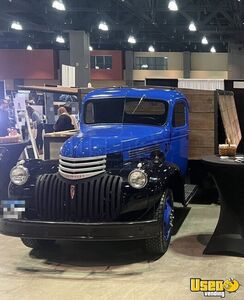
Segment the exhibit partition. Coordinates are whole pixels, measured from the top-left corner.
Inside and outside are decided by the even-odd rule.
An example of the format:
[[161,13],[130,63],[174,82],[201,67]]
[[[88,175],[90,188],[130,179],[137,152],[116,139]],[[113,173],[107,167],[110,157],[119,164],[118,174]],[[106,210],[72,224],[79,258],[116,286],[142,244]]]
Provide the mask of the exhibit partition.
[[75,87],[75,67],[66,65],[62,65],[62,86],[65,87]]
[[179,79],[178,82],[178,86],[179,88],[183,88],[199,90],[224,90],[224,80],[222,79]]
[[171,79],[147,78],[145,81],[145,85],[163,86],[174,87],[190,89],[199,90],[206,90],[210,91],[219,90],[224,90],[225,88],[225,80],[221,79]]

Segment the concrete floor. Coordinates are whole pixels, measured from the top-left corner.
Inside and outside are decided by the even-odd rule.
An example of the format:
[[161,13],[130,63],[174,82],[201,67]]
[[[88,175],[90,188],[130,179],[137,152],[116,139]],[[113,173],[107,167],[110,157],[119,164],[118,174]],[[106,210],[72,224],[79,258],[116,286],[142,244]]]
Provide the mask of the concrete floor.
[[[141,249],[141,242],[89,243],[62,242],[55,247],[48,251],[31,251],[27,248],[17,239],[0,235],[0,300],[16,299],[20,300],[78,299],[87,300],[92,299],[117,300],[121,299],[132,300],[148,300],[153,299],[174,300],[190,300],[207,299],[200,293],[191,293],[189,287],[190,278],[194,277],[206,279],[226,279],[233,277],[244,285],[244,259],[235,257],[215,256],[203,256],[202,254],[209,236],[214,230],[219,215],[219,207],[214,205],[191,205],[191,209],[184,222],[175,236],[173,236],[171,245],[167,253],[163,257],[151,259]],[[234,294],[226,294],[226,299],[244,300],[244,288],[240,287],[239,291]],[[189,211],[183,209],[178,209],[178,219]],[[221,298],[208,298],[212,300]]]

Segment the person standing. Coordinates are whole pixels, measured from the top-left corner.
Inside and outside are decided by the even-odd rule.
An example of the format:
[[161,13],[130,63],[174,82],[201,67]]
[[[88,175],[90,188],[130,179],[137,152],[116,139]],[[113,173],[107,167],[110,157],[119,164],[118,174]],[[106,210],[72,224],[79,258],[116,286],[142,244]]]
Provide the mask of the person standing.
[[36,142],[36,144],[39,154],[43,154],[43,139],[42,135],[43,131],[43,121],[39,113],[40,112],[35,111],[31,106],[27,106],[27,110],[29,117],[33,121],[34,127],[35,128],[37,129]]
[[3,137],[8,135],[8,130],[10,126],[10,123],[8,113],[8,108],[9,106],[7,101],[5,100],[0,100],[0,136]]
[[72,120],[65,107],[61,107],[58,109],[58,113],[59,117],[55,125],[54,124],[54,128],[56,132],[72,130],[74,129],[74,125],[72,124]]

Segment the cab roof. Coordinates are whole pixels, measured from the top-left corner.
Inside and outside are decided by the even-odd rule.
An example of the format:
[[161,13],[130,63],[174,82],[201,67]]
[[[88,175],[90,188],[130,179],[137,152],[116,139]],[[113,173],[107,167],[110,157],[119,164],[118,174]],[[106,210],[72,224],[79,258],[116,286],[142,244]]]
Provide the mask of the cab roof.
[[146,88],[147,89],[141,88],[103,88],[101,89],[97,89],[89,93],[84,97],[84,101],[85,101],[89,99],[110,98],[140,98],[144,96],[149,99],[155,99],[169,101],[175,100],[181,98],[186,99],[186,98],[182,93],[177,90],[166,89]]

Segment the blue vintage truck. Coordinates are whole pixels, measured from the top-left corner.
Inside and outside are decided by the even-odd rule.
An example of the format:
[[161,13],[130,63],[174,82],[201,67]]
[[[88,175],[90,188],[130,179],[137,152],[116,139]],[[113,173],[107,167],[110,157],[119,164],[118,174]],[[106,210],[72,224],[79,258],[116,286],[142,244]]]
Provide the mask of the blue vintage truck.
[[80,132],[67,140],[61,148],[59,160],[28,160],[19,162],[11,171],[11,182],[9,188],[9,195],[11,200],[17,199],[25,201],[25,212],[17,219],[2,218],[0,222],[0,230],[2,234],[19,237],[26,246],[34,248],[40,247],[61,239],[68,240],[95,241],[128,240],[138,239],[145,240],[146,251],[159,254],[165,253],[170,243],[174,216],[174,201],[187,205],[184,193],[184,178],[187,170],[189,122],[188,117],[188,105],[186,97],[177,90],[121,88],[110,88],[91,91],[85,96],[81,104],[80,123]]

